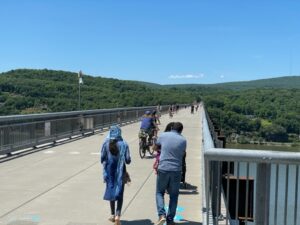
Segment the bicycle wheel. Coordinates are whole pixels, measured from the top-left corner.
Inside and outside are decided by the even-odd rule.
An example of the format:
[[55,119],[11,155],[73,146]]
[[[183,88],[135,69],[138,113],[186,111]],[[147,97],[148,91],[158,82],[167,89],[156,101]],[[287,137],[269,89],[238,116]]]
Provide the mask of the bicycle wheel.
[[148,151],[151,156],[153,155],[154,151],[153,147],[154,149],[154,146],[148,146]]
[[154,151],[154,147],[156,143],[156,139],[157,139],[154,135],[151,140],[151,146],[148,147],[148,151],[151,156],[153,155]]
[[139,142],[139,154],[142,159],[145,157],[145,145],[144,141],[145,143],[144,139],[140,139]]

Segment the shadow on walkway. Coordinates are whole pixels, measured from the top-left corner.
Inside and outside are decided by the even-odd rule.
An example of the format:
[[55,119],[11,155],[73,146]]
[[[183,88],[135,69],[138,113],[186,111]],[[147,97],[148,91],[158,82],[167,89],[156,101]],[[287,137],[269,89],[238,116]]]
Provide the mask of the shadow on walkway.
[[191,221],[185,220],[181,220],[180,223],[177,224],[191,225],[202,225],[202,223],[198,222]]
[[180,189],[191,190],[197,190],[198,186],[196,186],[186,182],[185,185],[182,183],[180,185]]
[[181,195],[197,195],[200,193],[196,190],[189,191],[187,190],[182,190],[184,191],[180,190],[179,193]]
[[125,221],[121,220],[121,224],[124,225],[154,225],[154,224],[151,220],[147,219],[143,219],[145,220],[139,220]]
[[[122,225],[154,225],[154,224],[151,220],[147,219],[143,219],[145,220],[141,220],[125,221],[121,220]],[[181,220],[179,224],[178,222],[177,224],[192,225],[202,225],[202,223],[198,222],[191,221],[185,220]]]
[[199,194],[198,190],[197,189],[198,187],[194,185],[188,183],[182,184],[182,182],[180,185],[180,189],[179,194],[182,195],[195,195]]
[[154,159],[156,157],[153,153],[153,155],[149,155],[145,156],[145,159]]

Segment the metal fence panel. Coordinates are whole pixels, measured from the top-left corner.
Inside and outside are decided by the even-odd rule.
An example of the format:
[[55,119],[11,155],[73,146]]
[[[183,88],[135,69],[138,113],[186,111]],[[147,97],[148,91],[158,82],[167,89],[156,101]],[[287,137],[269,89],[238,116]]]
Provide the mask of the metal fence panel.
[[[204,224],[230,224],[281,225],[300,225],[300,213],[298,209],[300,204],[299,189],[299,179],[300,153],[284,152],[273,151],[234,149],[224,149],[214,147],[218,144],[214,129],[210,123],[206,113],[202,110],[203,144],[203,153],[205,164],[203,166],[205,177],[205,190],[206,208],[206,220]],[[222,216],[219,209],[219,203],[223,200],[215,198],[224,198],[224,201],[226,218],[224,222],[219,221]],[[223,180],[221,186],[217,187],[219,180]],[[241,194],[241,185],[246,186]],[[239,216],[242,207],[244,214]],[[217,166],[212,165],[222,165],[223,169]],[[213,219],[208,216],[213,214]],[[233,167],[229,166],[232,162]]]
[[[121,124],[138,121],[146,110],[155,110],[156,106],[149,106],[147,107],[142,107],[120,108],[113,109],[93,110],[69,112],[23,115],[9,116],[0,116],[0,155],[10,153],[17,150],[28,148],[47,143],[53,142],[65,138],[70,138],[75,135],[82,135],[89,132],[93,132],[96,130],[100,130],[113,124]],[[161,106],[161,112],[166,113],[169,107],[167,106]]]

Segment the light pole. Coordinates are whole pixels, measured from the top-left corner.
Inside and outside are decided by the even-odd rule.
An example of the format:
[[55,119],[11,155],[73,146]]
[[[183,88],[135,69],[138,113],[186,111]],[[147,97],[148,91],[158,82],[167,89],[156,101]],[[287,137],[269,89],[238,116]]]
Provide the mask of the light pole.
[[83,79],[82,81],[83,74],[81,70],[78,72],[78,80],[79,78],[78,83],[79,90],[78,103],[78,108],[80,112],[81,109],[81,92],[80,87],[82,83],[83,85]]

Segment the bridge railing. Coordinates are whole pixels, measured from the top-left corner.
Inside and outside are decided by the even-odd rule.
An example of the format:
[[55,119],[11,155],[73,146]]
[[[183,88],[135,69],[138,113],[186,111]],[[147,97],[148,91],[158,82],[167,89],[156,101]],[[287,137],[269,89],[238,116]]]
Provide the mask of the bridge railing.
[[[106,128],[113,124],[118,124],[136,122],[144,114],[145,110],[152,110],[157,108],[154,106],[150,106],[146,107],[117,108],[113,109],[94,110],[67,112],[36,114],[25,115],[5,116],[0,116],[0,155],[7,154],[22,149],[30,148],[47,143],[52,143],[65,138],[70,138],[78,135],[82,135]],[[168,111],[168,106],[161,106],[161,113]]]
[[236,224],[275,225],[300,225],[300,194],[299,173],[300,153],[295,153],[289,152],[236,149],[226,149],[217,147],[220,143],[214,130],[211,128],[209,119],[203,109],[202,113],[203,141],[205,198],[203,199],[205,212],[204,224]]

